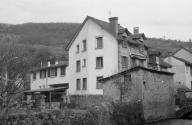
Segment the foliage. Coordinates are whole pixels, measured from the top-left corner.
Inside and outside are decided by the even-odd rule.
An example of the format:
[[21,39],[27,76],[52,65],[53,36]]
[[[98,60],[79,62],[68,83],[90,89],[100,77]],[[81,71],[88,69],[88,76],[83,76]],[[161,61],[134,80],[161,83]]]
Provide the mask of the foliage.
[[134,125],[139,125],[143,123],[142,108],[141,103],[139,102],[132,102],[128,103],[116,102],[117,103],[112,103],[113,108],[112,117],[114,121],[116,124],[117,125],[129,125],[127,124]]
[[88,112],[84,111],[80,111],[76,110],[74,111],[66,109],[68,111],[64,111],[62,112],[58,110],[46,112],[34,112],[29,114],[25,113],[23,115],[23,113],[8,115],[10,116],[6,119],[0,119],[0,123],[8,124],[21,125],[94,125],[92,121],[91,115]]

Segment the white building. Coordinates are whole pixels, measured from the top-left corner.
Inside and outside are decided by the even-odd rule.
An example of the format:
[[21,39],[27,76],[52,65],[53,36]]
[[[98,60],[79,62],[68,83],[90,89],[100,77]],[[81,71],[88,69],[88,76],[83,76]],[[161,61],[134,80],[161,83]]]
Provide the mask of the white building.
[[184,48],[180,49],[176,52],[174,54],[170,55],[163,60],[172,65],[172,68],[170,68],[170,71],[174,73],[175,73],[174,78],[174,82],[176,86],[178,86],[183,85],[189,87],[187,88],[192,88],[192,53],[188,50]]
[[138,65],[142,66],[147,67],[147,48],[143,42],[146,38],[144,34],[140,34],[138,28],[134,28],[134,34],[132,34],[125,28],[124,28],[118,24],[118,17],[109,18],[109,22],[102,21],[88,16],[84,21],[79,28],[77,32],[69,43],[67,47],[69,54],[69,65],[68,69],[69,69],[68,75],[69,81],[69,90],[68,90],[70,94],[103,94],[101,83],[97,82],[98,79],[109,76],[131,67]]
[[31,90],[35,90],[46,89],[51,87],[55,88],[56,87],[64,87],[68,88],[68,79],[66,75],[67,71],[67,66],[68,66],[67,62],[62,62],[55,60],[49,60],[42,65],[42,62],[41,64],[41,68],[34,69],[31,71],[30,80],[30,86]]
[[68,68],[66,63],[60,64],[56,61],[52,66],[50,61],[47,66],[31,71],[31,90],[34,90],[46,88],[52,88],[64,86],[69,86],[68,91],[69,94],[103,94],[102,84],[97,81],[99,79],[110,76],[128,68],[140,65],[147,68],[148,61],[147,50],[148,48],[144,45],[144,41],[146,38],[144,34],[139,32],[138,27],[134,28],[134,34],[130,33],[126,28],[124,28],[118,24],[118,17],[109,18],[109,22],[102,21],[88,16],[80,26],[78,30],[68,45],[67,48],[69,55]]

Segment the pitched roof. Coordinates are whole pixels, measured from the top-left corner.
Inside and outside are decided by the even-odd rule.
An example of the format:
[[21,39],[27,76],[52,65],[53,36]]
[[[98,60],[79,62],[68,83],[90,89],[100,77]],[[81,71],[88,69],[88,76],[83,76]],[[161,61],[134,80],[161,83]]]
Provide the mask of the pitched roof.
[[174,56],[171,56],[174,58],[183,62],[188,65],[191,65],[192,67],[192,62],[190,62],[184,59]]
[[[105,21],[100,20],[93,17],[87,16],[83,22],[79,27],[77,31],[74,35],[69,43],[66,47],[66,50],[70,50],[69,49],[73,42],[76,38],[82,29],[88,19],[92,20],[94,22],[100,26],[102,28],[112,35],[112,36],[117,37],[113,30],[113,29],[110,23]],[[128,30],[128,29],[123,27],[120,25],[118,25],[118,34],[123,34],[125,32],[129,35],[130,35],[131,38],[130,39],[134,38],[135,39],[140,39],[142,36],[145,41],[146,37],[145,37],[144,33],[136,34],[131,34]],[[130,41],[129,39],[130,43],[137,44],[137,45],[141,43],[135,40]],[[146,44],[145,47],[147,47]]]
[[[116,37],[115,33],[114,33],[110,23],[97,19],[93,17],[87,16],[83,22],[79,27],[77,31],[74,36],[73,36],[71,40],[67,46],[66,49],[68,50],[75,39],[78,35],[88,19],[90,19],[101,27],[108,32],[113,36]],[[125,29],[123,27],[119,25],[119,28],[120,30]]]
[[57,64],[49,66],[38,68],[33,69],[30,71],[31,73],[34,72],[47,69],[59,67],[64,66],[68,66],[68,62],[64,62],[60,64]]
[[142,67],[140,66],[136,66],[138,67],[134,67],[121,72],[115,74],[105,78],[99,80],[100,82],[104,82],[111,79],[116,77],[120,75],[120,76],[125,74],[128,73],[135,71],[138,71],[140,69],[154,73],[163,74],[170,75],[174,75],[174,73],[165,71],[160,71],[149,68]]

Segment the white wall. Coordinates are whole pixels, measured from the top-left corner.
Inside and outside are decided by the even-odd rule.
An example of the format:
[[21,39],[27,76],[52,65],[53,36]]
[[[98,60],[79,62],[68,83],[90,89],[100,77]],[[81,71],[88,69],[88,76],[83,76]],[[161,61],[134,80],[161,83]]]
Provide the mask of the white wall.
[[69,81],[67,75],[68,71],[68,67],[66,67],[66,74],[65,76],[61,76],[60,74],[61,70],[59,66],[57,69],[57,76],[52,77],[54,76],[47,77],[48,75],[47,76],[46,74],[46,78],[40,78],[40,71],[37,71],[36,74],[36,80],[33,80],[33,77],[32,72],[30,76],[31,78],[30,82],[31,80],[30,86],[31,84],[31,90],[33,90],[40,89],[40,85],[42,89],[44,85],[46,87],[44,88],[49,88],[49,85],[63,83],[69,83]]
[[[96,78],[97,76],[101,76],[106,77],[118,72],[118,53],[117,48],[118,48],[116,39],[111,35],[96,24],[91,20],[87,20],[87,21],[79,34],[72,45],[71,46],[69,50],[69,93],[72,94],[101,94],[104,92],[101,90],[97,90],[96,87]],[[76,91],[76,79],[77,79],[80,78],[81,80],[81,88],[82,86],[82,78],[87,78],[87,87],[88,87],[86,91],[84,90]],[[103,62],[104,68],[102,69],[96,69],[96,57],[98,57],[99,56],[103,56]],[[99,50],[94,48],[96,48],[96,37],[98,36],[102,36],[103,38],[103,48]],[[82,40],[83,40],[86,39],[87,41],[87,51],[85,52],[81,52],[83,44],[82,45]],[[76,70],[76,62],[77,60],[81,60],[81,72],[77,73]],[[85,58],[87,60],[87,64],[85,68],[82,67],[82,60]],[[76,55],[76,45],[79,44],[80,46],[80,53]]]
[[174,82],[176,86],[180,81],[182,83],[180,84],[186,85],[188,87],[192,87],[190,86],[189,86],[187,82],[189,80],[186,80],[186,70],[185,63],[176,59],[173,57],[168,57],[164,59],[164,61],[172,65],[172,68],[169,69],[169,71],[175,73],[174,76]]

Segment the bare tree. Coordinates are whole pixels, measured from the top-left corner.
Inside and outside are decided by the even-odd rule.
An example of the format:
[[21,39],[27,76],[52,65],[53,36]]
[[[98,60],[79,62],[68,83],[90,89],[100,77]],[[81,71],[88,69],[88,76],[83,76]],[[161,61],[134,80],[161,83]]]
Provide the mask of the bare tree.
[[26,84],[26,73],[27,73],[29,68],[29,64],[26,58],[24,50],[20,47],[15,45],[15,37],[11,37],[11,35],[10,34],[8,41],[6,41],[0,42],[0,115],[2,116],[6,116],[11,108],[15,106],[15,103],[19,100],[17,100],[20,96],[23,90],[25,90]]

